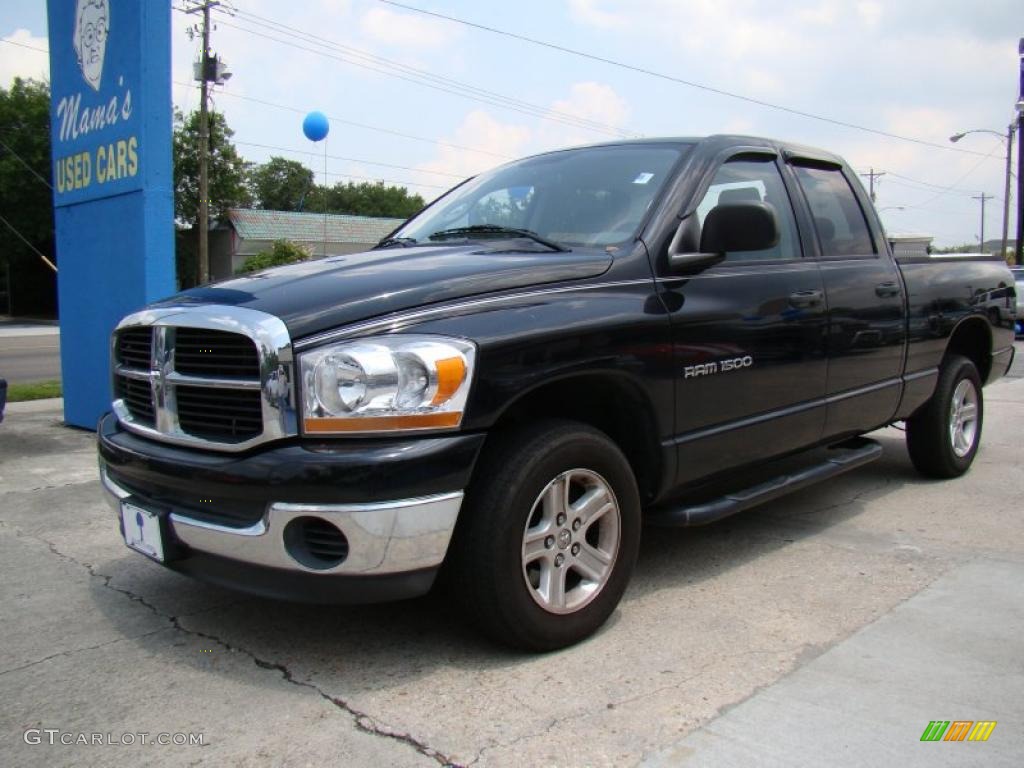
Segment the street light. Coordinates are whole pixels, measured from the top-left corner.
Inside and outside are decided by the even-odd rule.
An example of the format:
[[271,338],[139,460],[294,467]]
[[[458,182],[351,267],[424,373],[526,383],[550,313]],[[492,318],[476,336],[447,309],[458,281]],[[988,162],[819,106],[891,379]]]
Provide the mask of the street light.
[[[1011,182],[1011,160],[1013,137],[1016,126],[1012,121],[1008,127],[1005,135],[997,131],[989,129],[974,129],[954,134],[948,139],[954,144],[970,133],[987,133],[997,136],[1007,144],[1005,178],[1003,222],[1001,248],[1001,256],[1005,259],[1008,237],[1009,215],[1009,206]],[[980,246],[984,251],[984,240]],[[1017,104],[1019,111],[1022,104]]]

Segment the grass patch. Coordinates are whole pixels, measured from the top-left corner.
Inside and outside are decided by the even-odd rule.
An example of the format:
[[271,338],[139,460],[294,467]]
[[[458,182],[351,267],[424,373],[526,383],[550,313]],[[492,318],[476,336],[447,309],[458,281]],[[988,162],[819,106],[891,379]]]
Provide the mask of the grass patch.
[[7,402],[16,402],[62,397],[62,386],[60,381],[56,380],[22,383],[8,383]]

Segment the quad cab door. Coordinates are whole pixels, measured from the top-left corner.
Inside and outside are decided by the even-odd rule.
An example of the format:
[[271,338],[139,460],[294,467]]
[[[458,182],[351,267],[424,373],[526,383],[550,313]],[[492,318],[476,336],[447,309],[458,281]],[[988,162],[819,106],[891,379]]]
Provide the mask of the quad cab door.
[[810,245],[820,265],[828,308],[827,353],[828,357],[826,437],[836,437],[868,431],[888,423],[894,416],[901,396],[906,338],[904,283],[893,258],[889,255],[883,233],[865,212],[871,204],[862,188],[842,165],[794,155],[788,160],[816,233]]
[[660,281],[673,326],[676,390],[676,416],[677,482],[681,484],[813,444],[821,438],[825,420],[826,360],[824,350],[826,311],[824,288],[818,264],[811,258],[805,258],[791,200],[775,151],[761,148],[729,156],[698,195],[699,202],[683,221],[690,248],[700,249],[700,228],[714,206],[747,201],[769,203],[777,218],[780,235],[777,245],[763,250],[729,252],[721,262],[690,275],[662,275]]

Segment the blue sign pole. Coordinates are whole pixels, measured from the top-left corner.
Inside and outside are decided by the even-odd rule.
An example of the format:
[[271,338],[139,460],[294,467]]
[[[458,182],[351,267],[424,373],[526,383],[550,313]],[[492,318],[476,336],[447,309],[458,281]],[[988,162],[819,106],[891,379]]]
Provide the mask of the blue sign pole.
[[170,3],[160,0],[48,0],[53,178],[65,421],[71,424],[92,429],[111,403],[110,336],[120,317],[175,291],[171,111]]

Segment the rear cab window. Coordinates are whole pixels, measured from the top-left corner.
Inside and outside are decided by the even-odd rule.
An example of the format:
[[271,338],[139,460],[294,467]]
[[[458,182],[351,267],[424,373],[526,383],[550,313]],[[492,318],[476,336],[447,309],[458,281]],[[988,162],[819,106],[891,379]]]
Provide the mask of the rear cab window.
[[796,164],[792,167],[811,212],[822,258],[867,257],[877,256],[878,252],[863,210],[847,179],[840,168]]

